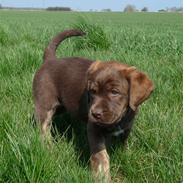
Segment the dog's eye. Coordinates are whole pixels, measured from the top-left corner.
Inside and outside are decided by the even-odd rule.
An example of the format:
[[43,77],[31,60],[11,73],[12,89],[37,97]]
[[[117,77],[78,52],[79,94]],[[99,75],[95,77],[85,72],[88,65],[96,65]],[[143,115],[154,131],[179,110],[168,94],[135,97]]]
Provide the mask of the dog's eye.
[[112,91],[111,89],[111,94],[115,96],[120,94],[120,92],[118,90],[114,89]]

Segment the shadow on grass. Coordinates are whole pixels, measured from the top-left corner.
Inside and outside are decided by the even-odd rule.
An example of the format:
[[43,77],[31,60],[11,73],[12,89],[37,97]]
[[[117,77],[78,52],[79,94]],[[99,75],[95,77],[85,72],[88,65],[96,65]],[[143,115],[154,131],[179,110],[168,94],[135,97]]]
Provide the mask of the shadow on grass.
[[58,115],[54,117],[52,125],[53,126],[52,131],[52,136],[57,140],[56,136],[57,137],[60,136],[60,137],[64,136],[68,142],[73,142],[74,148],[76,152],[78,155],[80,162],[81,160],[81,165],[86,166],[88,163],[90,157],[89,148],[87,137],[87,134],[86,123],[80,121],[73,118],[69,114],[65,113],[65,114]]
[[[78,155],[79,159],[84,166],[86,166],[88,163],[90,156],[89,146],[87,136],[87,123],[83,122],[80,121],[73,118],[68,114],[62,114],[58,116],[56,116],[54,117],[53,124],[53,128],[52,133],[53,137],[58,134],[60,136],[64,136],[67,140],[68,142],[72,141],[75,149]],[[127,145],[126,140],[124,143],[123,141],[123,137],[121,136],[108,136],[106,140],[107,142],[106,147],[109,154],[110,155],[112,155],[117,148],[120,148],[122,152],[123,151],[127,149]]]
[[[82,166],[86,167],[88,164],[90,156],[89,146],[87,136],[87,123],[85,122],[80,121],[74,118],[69,114],[68,113],[65,113],[54,116],[52,124],[52,128],[51,132],[54,139],[56,141],[60,138],[64,136],[64,137],[67,141],[68,142],[72,142],[74,146],[74,148],[80,161]],[[107,139],[108,144],[107,149],[109,156],[113,154],[116,148],[121,148],[122,151],[126,149],[126,145],[122,142],[122,138],[118,137],[111,137]],[[34,117],[32,117],[32,126],[37,127]]]

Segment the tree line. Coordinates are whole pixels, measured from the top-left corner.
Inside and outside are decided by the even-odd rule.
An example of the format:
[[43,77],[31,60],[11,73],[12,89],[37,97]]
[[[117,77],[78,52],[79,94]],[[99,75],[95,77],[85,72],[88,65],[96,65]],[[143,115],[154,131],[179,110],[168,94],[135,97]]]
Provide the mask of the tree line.
[[[0,9],[27,9],[25,10],[34,9],[38,9],[50,11],[74,11],[69,7],[49,7],[45,9],[41,8],[19,8],[7,7],[3,7],[0,3]],[[128,4],[128,6],[127,4],[123,10],[123,12],[147,12],[149,11],[148,7],[144,7],[140,10],[137,9],[134,5],[130,4]],[[183,12],[183,7],[173,7],[169,8],[163,9],[158,10],[158,12]],[[101,10],[103,12],[109,12],[113,11],[109,8]],[[90,9],[89,11],[96,11],[98,10],[94,10]]]
[[[130,4],[126,6],[123,11],[126,12],[140,12],[138,11],[144,12],[148,12],[148,10],[149,12],[148,7],[144,7],[140,10],[136,9],[137,8],[133,5],[130,5]],[[169,8],[163,9],[158,10],[158,12],[183,12],[183,7],[173,7]]]

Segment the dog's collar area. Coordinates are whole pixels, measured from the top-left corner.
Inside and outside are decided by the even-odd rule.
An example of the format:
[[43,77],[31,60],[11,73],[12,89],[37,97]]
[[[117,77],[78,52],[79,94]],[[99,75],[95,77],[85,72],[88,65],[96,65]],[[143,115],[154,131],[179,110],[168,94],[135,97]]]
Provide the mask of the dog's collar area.
[[121,121],[112,126],[108,127],[103,127],[105,131],[103,132],[107,135],[114,136],[116,137],[124,134],[125,130],[125,129],[121,127],[121,125],[122,121],[121,123],[122,119]]
[[128,129],[130,121],[132,121],[135,115],[135,111],[133,111],[129,106],[128,108],[125,115],[123,115],[125,116],[121,118],[120,121],[113,125],[108,127],[101,127],[105,130],[105,134],[107,135],[114,136],[116,137],[124,134],[126,129]]
[[117,126],[114,131],[110,132],[111,137],[112,136],[116,136],[116,137],[123,134],[124,133],[124,129],[123,129],[119,126]]

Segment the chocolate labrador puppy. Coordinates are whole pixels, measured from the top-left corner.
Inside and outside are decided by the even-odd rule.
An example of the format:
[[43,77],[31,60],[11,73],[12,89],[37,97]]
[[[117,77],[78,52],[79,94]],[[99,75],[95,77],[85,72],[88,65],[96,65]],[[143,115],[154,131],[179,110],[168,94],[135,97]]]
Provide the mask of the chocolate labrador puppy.
[[109,157],[106,150],[106,138],[109,136],[120,136],[124,143],[130,132],[132,125],[132,120],[134,117],[140,104],[142,104],[150,95],[153,90],[153,84],[147,75],[133,67],[113,61],[108,62],[92,61],[84,58],[74,57],[59,59],[56,58],[56,49],[61,41],[72,36],[82,36],[85,34],[78,30],[67,30],[57,35],[49,44],[44,53],[44,61],[40,69],[36,72],[33,83],[33,94],[35,106],[35,116],[40,125],[43,137],[50,129],[52,118],[58,108],[63,109],[78,117],[87,123],[87,131],[91,154],[91,167],[96,182],[99,182],[101,178],[105,182],[110,182],[110,176]]

